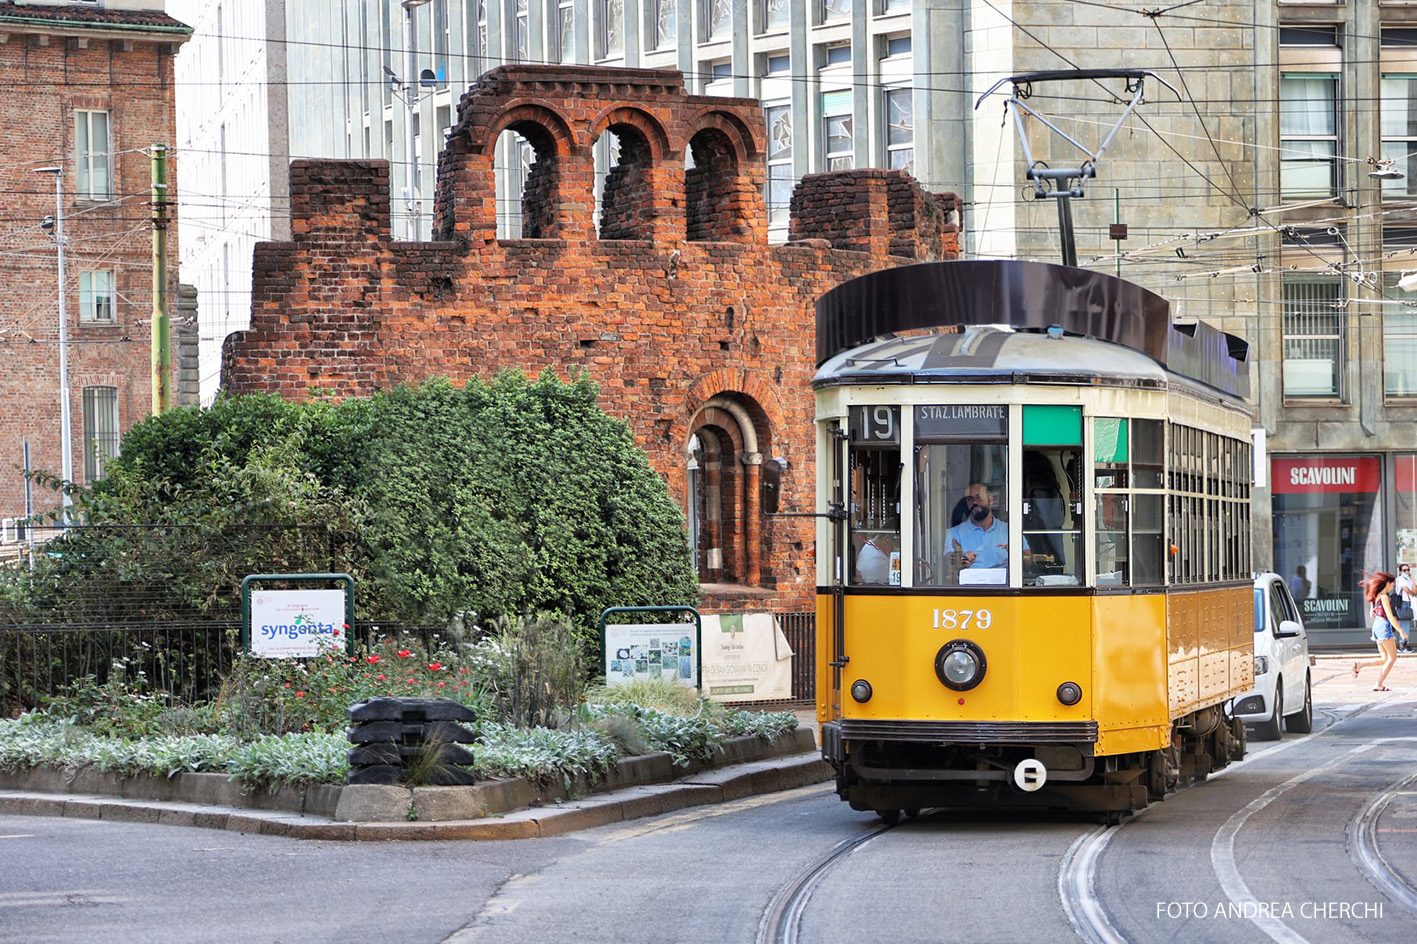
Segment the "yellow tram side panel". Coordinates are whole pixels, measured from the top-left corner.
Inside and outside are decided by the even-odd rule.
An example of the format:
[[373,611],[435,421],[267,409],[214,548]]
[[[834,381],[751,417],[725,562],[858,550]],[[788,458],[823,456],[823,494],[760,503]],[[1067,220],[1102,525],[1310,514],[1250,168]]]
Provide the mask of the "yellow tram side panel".
[[1168,714],[1166,644],[1166,596],[1160,593],[1098,595],[1090,598],[1094,634],[1095,682],[1095,714],[1099,735],[1095,752],[1099,757],[1155,750],[1165,746],[1170,740],[1170,718]]
[[1173,719],[1224,701],[1243,693],[1253,686],[1253,636],[1252,589],[1248,586],[1189,591],[1173,589],[1169,596],[1167,653],[1171,715]]
[[[827,722],[843,717],[866,720],[975,721],[1086,721],[1092,718],[1091,633],[1087,598],[1001,596],[986,598],[902,595],[849,595],[845,596],[847,665],[842,670],[842,689],[848,689],[859,678],[870,682],[874,695],[865,705],[833,691],[831,612],[835,602],[829,594],[818,597],[818,719]],[[935,673],[935,658],[942,645],[956,639],[969,639],[984,651],[987,666],[984,680],[977,688],[960,693],[943,685]],[[1057,701],[1057,687],[1068,680],[1080,684],[1085,696],[1077,706],[1066,706]]]

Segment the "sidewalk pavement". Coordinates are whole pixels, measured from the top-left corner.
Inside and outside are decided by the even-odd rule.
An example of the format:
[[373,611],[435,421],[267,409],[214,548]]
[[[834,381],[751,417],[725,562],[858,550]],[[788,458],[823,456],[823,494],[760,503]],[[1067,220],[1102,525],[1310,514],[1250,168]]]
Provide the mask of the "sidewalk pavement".
[[[713,804],[829,781],[831,770],[814,751],[708,770],[668,783],[637,786],[574,800],[477,819],[436,822],[338,822],[328,817],[280,811],[86,795],[0,790],[0,813],[155,823],[310,839],[354,841],[387,840],[499,840],[546,837],[707,804]],[[1316,706],[1347,706],[1388,699],[1417,696],[1417,655],[1402,654],[1385,682],[1390,692],[1375,692],[1378,668],[1364,668],[1356,678],[1352,669],[1354,662],[1378,657],[1376,648],[1315,655],[1312,671],[1313,696]],[[819,744],[819,729],[813,709],[798,710],[799,726],[810,731]]]

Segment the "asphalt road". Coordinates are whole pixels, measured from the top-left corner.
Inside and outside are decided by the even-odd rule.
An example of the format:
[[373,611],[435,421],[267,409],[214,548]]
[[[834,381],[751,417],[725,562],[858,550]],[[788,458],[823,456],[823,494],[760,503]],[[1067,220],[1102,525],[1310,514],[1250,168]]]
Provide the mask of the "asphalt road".
[[[930,813],[887,830],[872,815],[850,811],[823,785],[611,826],[553,839],[490,843],[327,843],[153,825],[12,816],[0,820],[0,942],[409,942],[413,944],[501,944],[726,942],[1053,942],[1409,942],[1417,937],[1417,659],[1404,659],[1386,694],[1371,692],[1372,678],[1353,680],[1349,660],[1322,658],[1315,670],[1316,732],[1253,745],[1250,758],[1109,830],[1077,817]],[[768,928],[763,917],[776,912],[790,918]]]

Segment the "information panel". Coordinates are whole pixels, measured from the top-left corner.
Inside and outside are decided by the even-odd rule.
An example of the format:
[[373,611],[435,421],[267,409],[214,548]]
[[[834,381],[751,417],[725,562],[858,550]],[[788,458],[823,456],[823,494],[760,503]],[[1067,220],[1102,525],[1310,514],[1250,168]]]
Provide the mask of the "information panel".
[[606,685],[627,685],[638,679],[670,680],[697,689],[699,685],[700,651],[696,640],[697,626],[685,623],[663,623],[659,624],[606,624],[603,631]]
[[712,700],[722,702],[773,700],[792,698],[792,651],[773,614],[705,615],[703,619],[705,692]]

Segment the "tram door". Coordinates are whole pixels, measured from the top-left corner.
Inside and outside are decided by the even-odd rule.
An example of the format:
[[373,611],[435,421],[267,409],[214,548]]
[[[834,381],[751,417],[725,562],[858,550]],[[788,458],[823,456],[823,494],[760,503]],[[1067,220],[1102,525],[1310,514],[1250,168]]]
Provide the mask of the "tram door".
[[[841,672],[845,633],[845,588],[851,563],[847,551],[849,544],[848,523],[842,515],[829,515],[827,519],[830,536],[828,546],[831,557],[829,571],[832,594],[830,605],[831,615],[831,638],[830,704],[832,717],[841,718]],[[837,421],[827,425],[824,446],[830,454],[829,477],[830,492],[828,508],[834,510],[847,509],[849,500],[847,474],[847,437]]]

